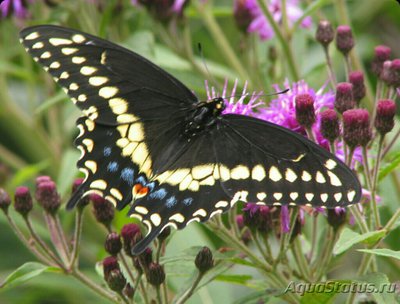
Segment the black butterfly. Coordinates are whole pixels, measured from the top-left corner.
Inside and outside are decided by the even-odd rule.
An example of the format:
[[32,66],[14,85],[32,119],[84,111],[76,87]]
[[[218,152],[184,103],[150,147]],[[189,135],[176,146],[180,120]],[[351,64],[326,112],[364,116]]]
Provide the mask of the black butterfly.
[[222,115],[225,106],[223,98],[216,98],[203,102],[178,80],[157,66],[135,53],[105,40],[75,30],[54,26],[45,25],[26,28],[21,33],[21,40],[30,54],[53,76],[84,114],[77,122],[80,133],[75,142],[82,154],[77,167],[87,175],[85,181],[67,204],[67,208],[73,208],[82,196],[92,193],[100,194],[120,209],[130,204],[129,215],[140,219],[148,228],[147,236],[134,248],[134,253],[140,253],[168,224],[180,230],[192,221],[204,222],[214,215],[229,210],[238,200],[270,205],[304,205],[332,208],[356,203],[360,200],[361,188],[358,179],[349,168],[333,155],[301,135],[274,124],[247,116],[228,114]]

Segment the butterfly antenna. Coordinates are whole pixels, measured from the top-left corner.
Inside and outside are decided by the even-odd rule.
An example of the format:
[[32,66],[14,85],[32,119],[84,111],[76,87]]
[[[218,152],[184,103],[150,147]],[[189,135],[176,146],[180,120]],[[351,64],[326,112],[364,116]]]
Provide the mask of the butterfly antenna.
[[[212,75],[209,70],[205,60],[203,51],[201,43],[198,43],[198,50],[204,67],[206,71],[207,77],[211,82],[214,88],[215,87],[217,90],[218,93],[219,91],[218,87],[218,83],[216,80]],[[212,94],[212,87],[210,93]]]
[[[265,97],[279,95],[287,93],[290,89],[288,87],[287,89],[273,93],[267,94],[252,94],[258,97]],[[245,95],[248,95],[248,93],[244,94],[237,94],[226,97],[227,98],[236,98],[241,97]]]

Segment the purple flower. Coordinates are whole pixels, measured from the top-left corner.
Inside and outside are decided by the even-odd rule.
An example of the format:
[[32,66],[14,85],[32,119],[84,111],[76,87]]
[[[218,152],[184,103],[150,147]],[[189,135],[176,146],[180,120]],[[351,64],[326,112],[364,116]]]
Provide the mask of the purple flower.
[[[248,32],[257,32],[259,35],[261,40],[266,40],[270,39],[274,36],[274,32],[271,26],[258,5],[256,0],[246,0],[244,4],[241,4],[250,12],[253,17],[253,19],[248,27]],[[290,27],[303,15],[303,11],[298,7],[299,0],[287,0],[287,4],[286,11],[289,24]],[[281,0],[271,0],[267,5],[276,23],[281,24],[282,22],[282,15]],[[311,25],[311,18],[307,17],[302,20],[301,25],[304,28],[309,28]]]
[[0,5],[1,17],[4,18],[13,15],[18,18],[22,19],[28,17],[28,12],[26,8],[28,4],[32,2],[32,0],[3,0]]
[[281,210],[280,216],[281,222],[280,220],[281,226],[281,231],[284,233],[289,233],[290,231],[290,218],[289,209],[287,205],[282,205]]
[[[238,82],[236,78],[232,90],[228,93],[228,81],[225,81],[222,93],[221,95],[216,91],[214,87],[209,87],[208,83],[209,82],[205,81],[205,86],[207,94],[207,98],[210,99],[216,98],[221,96],[225,98],[226,102],[226,107],[223,114],[230,114],[228,113],[237,114],[251,116],[255,117],[256,115],[254,108],[264,104],[262,103],[264,102],[258,101],[260,96],[263,92],[256,93],[256,92],[251,93],[251,94],[247,92],[247,81],[244,85],[242,92],[237,93],[237,86]],[[246,103],[243,101],[250,95],[250,100]]]

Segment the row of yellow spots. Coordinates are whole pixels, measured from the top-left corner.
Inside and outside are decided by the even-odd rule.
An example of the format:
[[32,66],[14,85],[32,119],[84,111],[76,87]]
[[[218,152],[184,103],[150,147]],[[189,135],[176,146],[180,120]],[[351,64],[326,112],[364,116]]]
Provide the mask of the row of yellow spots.
[[[312,176],[308,171],[303,170],[300,177],[291,169],[287,168],[283,174],[276,166],[271,166],[267,173],[262,165],[256,165],[251,170],[247,167],[243,165],[239,165],[231,169],[222,164],[206,164],[193,167],[194,168],[182,168],[174,170],[170,170],[154,177],[157,180],[161,183],[167,183],[173,186],[179,185],[179,190],[182,191],[188,189],[192,191],[198,191],[201,185],[206,185],[213,186],[216,180],[226,181],[230,179],[238,180],[251,178],[260,182],[268,177],[272,181],[277,182],[283,179],[292,183],[299,178],[305,182],[309,182],[312,180]],[[335,174],[328,170],[327,173],[330,179],[330,183],[334,186],[341,186],[342,184],[339,179]],[[317,171],[315,177],[315,181],[322,184],[326,182],[324,175],[319,171]],[[334,168],[337,163],[332,160],[328,160],[325,165],[325,167]]]
[[[135,206],[135,213],[131,214],[130,216],[138,219],[142,221],[148,228],[150,232],[153,225],[156,227],[160,226],[162,219],[159,213],[154,213],[149,216],[149,220],[143,220],[143,215],[147,215],[149,212],[147,208],[142,206]],[[199,222],[207,217],[207,212],[204,208],[200,208],[191,215],[187,221],[186,225],[194,221]],[[169,217],[168,222],[163,228],[167,226],[173,226],[176,230],[177,228],[176,222],[177,223],[181,224],[185,222],[185,216],[180,213],[176,213]],[[220,208],[210,213],[209,218],[214,216],[223,212]]]
[[145,142],[145,135],[142,123],[139,122],[137,118],[132,115],[136,122],[131,124],[124,124],[117,127],[118,132],[119,131],[121,138],[116,141],[116,145],[121,148],[123,156],[130,157],[133,162],[139,166],[141,172],[144,172],[147,176],[151,175],[152,160],[149,153],[147,146]]

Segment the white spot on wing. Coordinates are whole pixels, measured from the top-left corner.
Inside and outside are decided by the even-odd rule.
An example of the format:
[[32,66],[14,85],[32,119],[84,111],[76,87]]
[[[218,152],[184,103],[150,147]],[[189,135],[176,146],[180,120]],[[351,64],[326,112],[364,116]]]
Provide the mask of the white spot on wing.
[[282,179],[282,176],[277,167],[273,166],[272,165],[269,171],[269,177],[271,180],[276,182]]
[[31,33],[25,37],[25,40],[33,40],[39,38],[39,33],[37,32],[33,32]]
[[261,165],[256,165],[252,170],[251,177],[252,175],[252,179],[259,181],[261,181],[265,178],[266,174],[264,167]]
[[157,213],[155,213],[151,215],[150,218],[151,221],[156,227],[160,225],[161,221],[161,218],[159,214]]
[[74,43],[70,40],[61,38],[50,38],[49,40],[50,44],[52,44],[54,46],[64,45],[68,45]]

